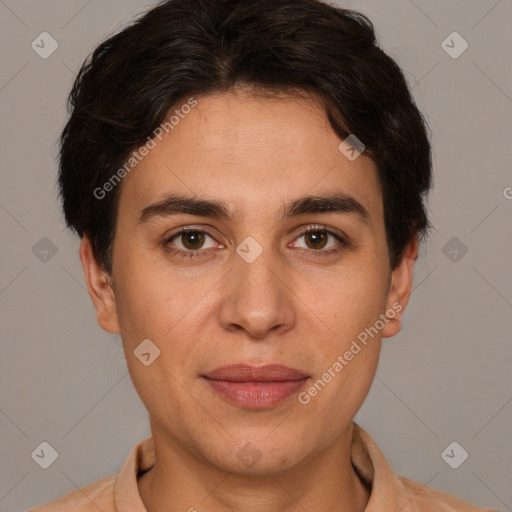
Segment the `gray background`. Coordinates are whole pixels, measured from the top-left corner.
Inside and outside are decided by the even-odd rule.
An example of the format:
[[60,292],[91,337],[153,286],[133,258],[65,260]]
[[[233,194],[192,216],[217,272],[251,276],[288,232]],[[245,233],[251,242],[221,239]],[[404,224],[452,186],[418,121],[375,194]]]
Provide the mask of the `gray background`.
[[[512,121],[511,38],[512,4],[510,0],[417,0],[355,1],[336,2],[370,15],[383,48],[399,61],[433,132],[435,184],[429,203],[434,230],[417,263],[414,290],[400,335],[384,342],[379,368],[369,396],[355,419],[374,437],[395,472],[479,505],[506,511],[512,511],[512,348],[512,257],[512,214],[511,131]],[[150,433],[147,414],[129,379],[119,337],[107,334],[97,326],[78,255],[79,240],[65,229],[56,196],[56,141],[66,119],[65,100],[82,61],[106,36],[113,33],[152,3],[137,0],[0,0],[1,66],[0,84],[1,124],[1,167],[0,218],[2,244],[0,278],[1,335],[0,382],[0,511],[19,512],[51,500],[118,471],[132,446]],[[58,459],[47,469],[42,469],[30,456],[42,441],[47,441],[58,451]],[[47,60],[40,57],[30,45],[45,30],[57,40],[59,47]],[[440,455],[455,440],[470,454],[458,469],[451,469]],[[469,43],[469,48],[455,60],[440,45],[455,30]],[[49,246],[43,237],[50,239],[57,252],[40,252]],[[457,51],[459,42],[449,43]]]

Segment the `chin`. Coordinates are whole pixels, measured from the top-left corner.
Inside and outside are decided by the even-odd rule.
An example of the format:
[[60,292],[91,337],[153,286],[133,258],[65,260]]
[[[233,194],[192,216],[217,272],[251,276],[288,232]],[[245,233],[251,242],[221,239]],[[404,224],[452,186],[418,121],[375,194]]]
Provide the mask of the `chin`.
[[226,471],[240,474],[256,476],[268,476],[268,473],[277,473],[286,471],[300,463],[307,455],[304,450],[304,443],[301,435],[295,440],[288,435],[282,439],[269,439],[270,428],[263,435],[241,436],[235,441],[230,439],[228,447],[220,453],[214,454],[213,460],[209,459],[212,463]]

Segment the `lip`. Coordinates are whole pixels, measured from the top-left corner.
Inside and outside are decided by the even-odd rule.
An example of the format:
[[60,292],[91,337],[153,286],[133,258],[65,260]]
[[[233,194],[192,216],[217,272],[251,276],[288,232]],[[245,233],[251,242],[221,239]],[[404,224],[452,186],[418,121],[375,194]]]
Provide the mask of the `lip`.
[[300,380],[309,376],[295,369],[281,365],[274,364],[261,366],[257,367],[245,364],[234,364],[220,367],[203,376],[210,379],[238,382],[258,382],[285,381]]
[[301,389],[309,379],[309,376],[298,370],[280,365],[268,365],[257,367],[244,364],[235,364],[218,368],[202,376],[212,388],[230,402],[242,407],[252,409],[261,409],[273,407],[287,399]]

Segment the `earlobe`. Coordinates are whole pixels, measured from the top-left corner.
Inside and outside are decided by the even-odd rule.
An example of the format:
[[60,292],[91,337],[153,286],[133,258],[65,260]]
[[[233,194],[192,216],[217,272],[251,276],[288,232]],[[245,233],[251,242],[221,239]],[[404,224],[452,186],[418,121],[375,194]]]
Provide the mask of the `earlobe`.
[[403,256],[401,261],[396,268],[392,271],[386,306],[386,315],[389,319],[382,331],[382,337],[387,338],[395,335],[401,330],[401,319],[404,312],[409,301],[412,289],[414,265],[418,255],[419,243],[416,236],[412,241],[408,243],[404,250]]
[[90,239],[84,234],[80,246],[80,257],[84,272],[88,291],[96,311],[98,324],[106,331],[113,334],[120,332],[117,316],[116,301],[111,277],[99,263],[94,256]]

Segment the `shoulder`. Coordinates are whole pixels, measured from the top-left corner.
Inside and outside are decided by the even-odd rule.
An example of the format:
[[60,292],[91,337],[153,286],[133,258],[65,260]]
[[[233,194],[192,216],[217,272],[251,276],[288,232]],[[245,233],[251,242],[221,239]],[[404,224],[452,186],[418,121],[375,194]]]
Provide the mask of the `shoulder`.
[[442,491],[428,487],[420,483],[400,475],[395,475],[395,479],[397,500],[399,507],[404,512],[499,512],[486,508],[482,508],[464,501],[457,497]]
[[98,512],[99,509],[103,512],[115,512],[114,487],[117,480],[118,474],[113,474],[87,486],[75,490],[47,504],[30,509],[28,512],[69,512],[71,509],[74,512]]

